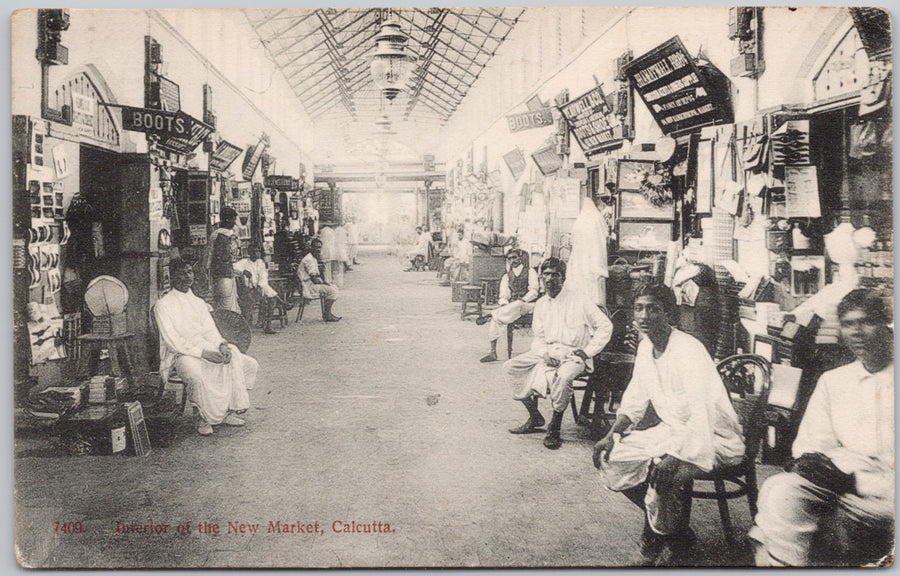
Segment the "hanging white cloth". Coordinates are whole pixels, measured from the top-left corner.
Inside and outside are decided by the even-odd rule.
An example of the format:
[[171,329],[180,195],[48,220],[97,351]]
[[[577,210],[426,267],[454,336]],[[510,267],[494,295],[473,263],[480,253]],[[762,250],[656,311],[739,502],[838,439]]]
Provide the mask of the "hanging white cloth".
[[605,280],[608,276],[607,233],[608,225],[592,201],[585,201],[580,213],[572,228],[572,248],[566,276],[566,287],[578,293],[584,298],[598,305],[605,305],[605,291],[601,286],[601,281],[605,285]]

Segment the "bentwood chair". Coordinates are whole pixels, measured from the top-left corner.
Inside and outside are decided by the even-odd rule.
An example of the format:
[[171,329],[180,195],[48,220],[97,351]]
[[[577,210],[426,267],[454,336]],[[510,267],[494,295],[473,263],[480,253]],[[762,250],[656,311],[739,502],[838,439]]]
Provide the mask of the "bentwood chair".
[[[303,292],[302,282],[294,275],[294,283],[293,288],[297,296],[297,302],[298,310],[295,320],[295,324],[301,321],[305,308],[307,303],[313,302],[313,299],[307,298]],[[323,293],[319,298],[323,320],[325,316],[325,297]]]
[[717,501],[726,539],[730,543],[735,542],[727,500],[747,496],[751,516],[756,516],[758,491],[755,463],[756,458],[766,433],[765,413],[771,381],[771,365],[765,358],[751,354],[741,354],[727,357],[718,364],[717,369],[725,386],[743,429],[745,445],[745,454],[722,464],[718,464],[709,472],[695,478],[695,482],[713,483],[713,490],[694,487],[692,498],[713,499]]

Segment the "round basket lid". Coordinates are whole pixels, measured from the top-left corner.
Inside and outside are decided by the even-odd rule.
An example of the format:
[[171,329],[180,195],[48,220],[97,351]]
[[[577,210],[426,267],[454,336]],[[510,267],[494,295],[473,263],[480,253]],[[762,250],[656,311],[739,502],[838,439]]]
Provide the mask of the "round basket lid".
[[114,277],[104,275],[93,279],[86,288],[84,297],[86,305],[93,316],[102,316],[123,313],[128,301],[128,290],[124,283]]

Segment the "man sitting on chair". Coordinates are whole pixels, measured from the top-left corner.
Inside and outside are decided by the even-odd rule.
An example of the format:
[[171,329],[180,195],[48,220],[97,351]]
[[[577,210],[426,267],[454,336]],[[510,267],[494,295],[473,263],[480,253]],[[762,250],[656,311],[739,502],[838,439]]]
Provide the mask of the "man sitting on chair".
[[887,327],[892,315],[881,299],[864,289],[856,289],[845,296],[838,306],[841,338],[856,356],[857,361],[822,374],[810,399],[792,447],[794,458],[786,467],[786,472],[772,476],[763,485],[759,495],[759,511],[749,535],[756,546],[756,563],[760,566],[805,566],[839,562],[852,567],[870,563],[891,552],[894,532],[894,391],[893,332]]
[[170,261],[173,289],[158,301],[153,310],[160,337],[160,375],[166,380],[172,368],[176,368],[178,374],[192,389],[190,402],[198,407],[201,419],[197,428],[199,433],[205,436],[213,433],[213,425],[243,426],[246,422],[235,414],[248,410],[250,404],[248,390],[253,388],[258,368],[257,360],[243,354],[221,336],[205,302],[194,295],[190,288],[194,280],[192,267],[189,262],[176,258]]
[[297,275],[301,283],[304,298],[314,300],[324,296],[325,305],[322,319],[326,322],[336,322],[342,319],[332,313],[332,308],[339,294],[338,289],[324,280],[320,274],[318,260],[323,244],[319,238],[313,238],[310,243],[310,251],[301,259],[297,271]]
[[[242,274],[251,290],[256,290],[261,298],[259,316],[260,322],[269,317],[276,302],[281,303],[285,310],[289,310],[294,306],[284,301],[279,295],[277,291],[269,285],[267,264],[260,256],[260,249],[255,246],[250,246],[248,250],[248,258],[243,258],[234,264],[234,270],[236,274]],[[250,313],[249,306],[241,302],[241,308],[249,322]],[[270,326],[266,321],[265,334],[272,334],[276,333]]]
[[441,275],[446,278],[446,286],[454,281],[465,280],[461,277],[464,268],[467,269],[472,256],[472,246],[470,242],[464,240],[464,230],[461,226],[457,231],[457,239],[451,243],[451,256],[444,263],[444,267]]
[[741,426],[717,370],[704,345],[693,337],[671,327],[669,323],[677,308],[674,292],[663,284],[647,285],[635,295],[634,321],[643,338],[637,348],[632,377],[623,395],[615,422],[609,433],[594,446],[593,459],[595,466],[601,470],[610,489],[622,492],[645,512],[641,551],[649,564],[663,565],[687,552],[694,538],[689,526],[693,478],[703,472],[709,472],[716,463],[745,454]]
[[534,336],[530,350],[505,362],[503,368],[505,378],[512,389],[514,399],[523,402],[529,414],[528,420],[521,426],[511,429],[509,433],[522,434],[543,431],[544,419],[538,409],[538,397],[549,398],[554,412],[543,443],[548,449],[558,449],[561,444],[560,429],[563,415],[573,394],[572,381],[587,369],[593,369],[593,357],[605,347],[612,334],[613,324],[598,307],[571,291],[564,290],[566,267],[563,261],[552,257],[545,260],[540,267],[546,294],[538,300],[534,308],[532,326]]
[[489,354],[480,359],[484,363],[497,361],[497,341],[507,325],[532,312],[539,294],[538,278],[536,272],[527,265],[527,253],[518,249],[512,249],[507,255],[508,270],[501,280],[499,290],[499,307],[491,312],[476,319],[478,326],[490,322],[488,335],[491,349]]
[[422,262],[427,263],[429,256],[429,250],[431,242],[431,236],[423,230],[422,226],[417,226],[416,231],[417,235],[416,239],[416,243],[412,250],[407,253],[407,258],[410,262],[410,270],[416,269],[416,259],[421,256]]

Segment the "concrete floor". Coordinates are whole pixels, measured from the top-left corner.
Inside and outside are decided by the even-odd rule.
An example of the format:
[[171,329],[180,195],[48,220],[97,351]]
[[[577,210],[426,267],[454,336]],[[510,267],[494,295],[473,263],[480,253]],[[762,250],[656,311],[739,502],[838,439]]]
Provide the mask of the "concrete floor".
[[[403,272],[395,256],[364,250],[361,264],[349,273],[335,312],[345,318],[337,324],[323,324],[318,306],[307,308],[303,321],[269,337],[256,331],[250,353],[262,364],[245,428],[220,427],[206,439],[184,424],[170,447],[155,447],[149,456],[67,456],[40,449],[48,441],[25,430],[17,430],[15,475],[16,541],[19,563],[37,567],[180,567],[627,566],[639,563],[640,512],[621,495],[605,490],[591,462],[591,443],[568,413],[563,425],[564,445],[556,452],[542,447],[542,435],[513,436],[506,429],[523,421],[525,410],[511,399],[501,377],[501,363],[482,364],[487,328],[459,318],[459,305],[450,302],[450,289],[438,286],[434,272]],[[742,547],[725,544],[715,502],[695,501],[692,524],[699,537],[693,564],[722,566],[747,565],[750,559]],[[391,533],[345,534],[332,531],[334,522],[390,525]],[[116,534],[116,523],[170,524],[169,534]],[[283,524],[318,522],[319,534],[268,533],[269,521]],[[751,523],[745,498],[730,505],[737,533],[742,537]],[[54,534],[53,522],[81,522],[83,534]],[[228,533],[230,523],[259,524],[258,533]],[[219,524],[220,534],[197,533],[200,521]],[[514,349],[527,349],[529,334],[519,333]],[[191,534],[172,533],[176,525],[190,522]]]

